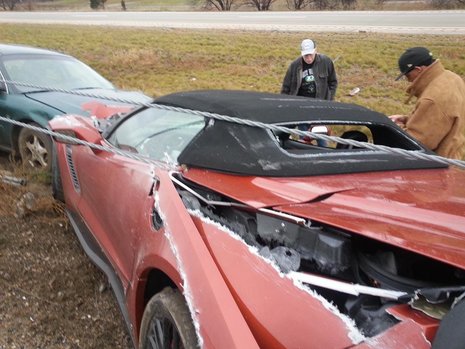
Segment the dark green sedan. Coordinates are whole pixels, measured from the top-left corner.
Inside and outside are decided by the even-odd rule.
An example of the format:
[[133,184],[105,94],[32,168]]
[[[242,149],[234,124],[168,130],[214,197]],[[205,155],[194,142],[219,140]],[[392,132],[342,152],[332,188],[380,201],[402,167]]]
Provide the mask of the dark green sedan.
[[[118,90],[107,80],[91,68],[73,57],[53,51],[43,49],[24,46],[0,44],[0,116],[36,126],[46,128],[49,120],[58,115],[69,114],[76,114],[92,116],[96,111],[97,105],[106,105],[108,110],[118,110],[118,107],[129,109],[133,106],[109,100],[104,97],[119,98],[126,101],[143,102],[150,102],[151,98],[139,92],[130,92]],[[31,167],[50,169],[51,163],[52,141],[47,135],[0,120],[0,150],[20,155],[24,164]],[[82,91],[95,97],[82,96],[70,93],[68,91]],[[56,92],[61,89],[65,92]]]

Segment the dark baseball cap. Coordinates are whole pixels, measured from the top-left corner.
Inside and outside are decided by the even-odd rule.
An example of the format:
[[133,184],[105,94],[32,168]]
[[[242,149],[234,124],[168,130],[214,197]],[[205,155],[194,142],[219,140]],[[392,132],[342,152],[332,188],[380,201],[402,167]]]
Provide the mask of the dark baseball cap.
[[395,80],[398,80],[418,66],[428,66],[434,62],[433,56],[431,52],[427,48],[423,47],[414,47],[406,50],[400,57],[398,61],[399,69],[401,73]]

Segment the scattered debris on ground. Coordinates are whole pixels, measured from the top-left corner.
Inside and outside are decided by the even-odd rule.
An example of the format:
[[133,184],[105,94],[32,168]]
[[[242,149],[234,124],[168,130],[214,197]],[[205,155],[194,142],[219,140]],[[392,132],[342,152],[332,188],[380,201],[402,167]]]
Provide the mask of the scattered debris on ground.
[[[31,348],[61,349],[66,348],[80,349],[85,348],[132,348],[132,344],[116,301],[103,273],[94,266],[85,255],[67,220],[63,207],[52,199],[50,186],[44,184],[30,183],[18,185],[9,181],[0,181],[0,343],[0,349]],[[9,174],[8,176],[17,179],[21,178]],[[5,165],[0,161],[0,168]]]

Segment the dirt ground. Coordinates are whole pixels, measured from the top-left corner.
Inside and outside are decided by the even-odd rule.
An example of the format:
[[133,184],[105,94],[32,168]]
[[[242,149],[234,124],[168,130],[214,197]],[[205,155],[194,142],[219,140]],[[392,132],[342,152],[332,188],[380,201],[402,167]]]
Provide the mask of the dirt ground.
[[[24,186],[17,186],[5,183],[0,177],[0,349],[28,348],[77,348],[132,348],[132,344],[113,293],[107,282],[105,275],[88,260],[70,226],[61,206],[52,199],[50,186],[33,179]],[[4,170],[14,170],[8,162],[8,158],[4,153],[0,153],[0,175],[5,174]]]

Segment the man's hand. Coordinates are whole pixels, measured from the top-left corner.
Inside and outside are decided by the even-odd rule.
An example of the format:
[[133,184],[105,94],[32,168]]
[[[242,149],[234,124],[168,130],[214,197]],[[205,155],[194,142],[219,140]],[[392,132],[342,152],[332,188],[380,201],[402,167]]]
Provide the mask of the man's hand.
[[407,121],[407,116],[403,115],[390,115],[389,118],[399,126],[399,127],[404,128]]

